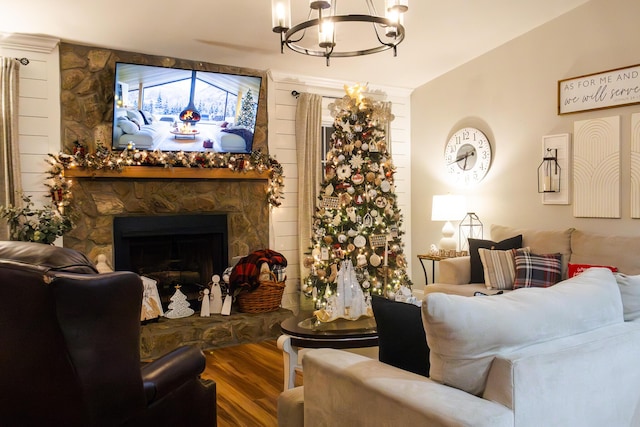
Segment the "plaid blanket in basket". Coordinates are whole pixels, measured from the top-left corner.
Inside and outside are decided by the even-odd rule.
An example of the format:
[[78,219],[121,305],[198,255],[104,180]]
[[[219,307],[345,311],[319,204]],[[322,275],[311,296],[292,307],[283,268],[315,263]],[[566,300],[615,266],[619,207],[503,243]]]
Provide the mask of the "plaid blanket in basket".
[[271,271],[275,266],[287,267],[287,260],[283,255],[275,251],[268,249],[264,249],[255,251],[239,260],[231,273],[229,280],[230,289],[232,296],[239,288],[245,288],[249,290],[255,290],[259,285],[260,264],[267,262]]

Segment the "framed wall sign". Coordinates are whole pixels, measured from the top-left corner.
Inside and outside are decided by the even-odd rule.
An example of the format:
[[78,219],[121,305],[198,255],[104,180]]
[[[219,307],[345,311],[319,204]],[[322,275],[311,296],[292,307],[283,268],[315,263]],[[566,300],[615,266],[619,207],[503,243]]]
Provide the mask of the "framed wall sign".
[[558,111],[559,115],[591,110],[610,108],[640,103],[640,64],[603,72],[591,74],[558,81]]

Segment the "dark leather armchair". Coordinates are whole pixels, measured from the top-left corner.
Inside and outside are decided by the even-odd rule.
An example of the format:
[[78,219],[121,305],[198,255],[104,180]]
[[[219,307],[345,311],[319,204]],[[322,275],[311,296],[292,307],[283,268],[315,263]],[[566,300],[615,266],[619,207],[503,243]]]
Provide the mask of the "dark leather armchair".
[[72,250],[36,243],[14,242],[0,242],[0,425],[15,426],[216,426],[216,396],[215,383],[198,378],[205,366],[205,357],[198,348],[189,346],[182,347],[142,367],[139,352],[142,283],[136,274],[128,272],[98,274],[93,265],[84,255]]

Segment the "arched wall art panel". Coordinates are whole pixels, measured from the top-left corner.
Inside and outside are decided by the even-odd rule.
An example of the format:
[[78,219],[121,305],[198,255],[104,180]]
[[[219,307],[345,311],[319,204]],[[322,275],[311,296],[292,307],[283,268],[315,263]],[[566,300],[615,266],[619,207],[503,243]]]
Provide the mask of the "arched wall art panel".
[[620,218],[620,116],[607,117],[574,122],[574,217],[603,218]]

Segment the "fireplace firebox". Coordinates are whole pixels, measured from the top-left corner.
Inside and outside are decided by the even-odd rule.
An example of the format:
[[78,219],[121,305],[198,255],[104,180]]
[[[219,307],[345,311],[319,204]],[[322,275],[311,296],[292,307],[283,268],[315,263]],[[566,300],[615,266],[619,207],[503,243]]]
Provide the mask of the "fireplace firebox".
[[166,312],[177,285],[185,295],[193,309],[199,310],[201,304],[198,298],[201,292],[210,281],[213,274],[221,275],[228,264],[227,219],[226,214],[205,214],[201,215],[133,216],[114,217],[114,259],[115,269],[132,271],[156,280],[163,308]]

